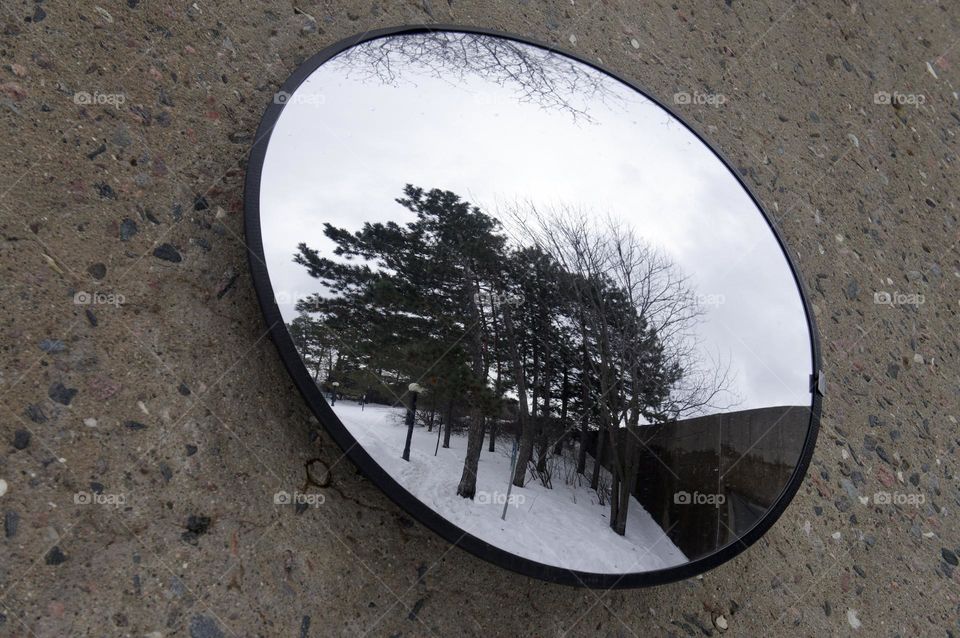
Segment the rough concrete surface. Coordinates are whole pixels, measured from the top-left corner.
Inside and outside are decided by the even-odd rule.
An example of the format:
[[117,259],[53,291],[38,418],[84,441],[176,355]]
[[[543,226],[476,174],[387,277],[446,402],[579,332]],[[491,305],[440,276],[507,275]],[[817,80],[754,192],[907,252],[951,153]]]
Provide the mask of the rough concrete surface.
[[[3,312],[0,333],[0,504],[0,636],[301,636],[810,635],[950,636],[960,634],[958,492],[958,303],[957,135],[960,130],[960,5],[948,1],[690,2],[530,1],[285,2],[92,0],[88,2],[5,0],[0,6],[0,256]],[[676,108],[729,156],[776,219],[802,271],[820,322],[828,391],[817,453],[797,497],[769,534],[739,557],[699,578],[651,589],[605,592],[555,586],[505,572],[453,547],[407,516],[358,473],[323,432],[294,388],[265,332],[246,263],[242,221],[242,181],[251,138],[267,101],[297,64],[326,45],[369,28],[434,21],[460,23],[516,32],[597,59],[671,103],[679,92],[693,97]],[[323,505],[300,512],[273,503],[274,493],[307,485],[306,461],[317,456],[334,468]]]

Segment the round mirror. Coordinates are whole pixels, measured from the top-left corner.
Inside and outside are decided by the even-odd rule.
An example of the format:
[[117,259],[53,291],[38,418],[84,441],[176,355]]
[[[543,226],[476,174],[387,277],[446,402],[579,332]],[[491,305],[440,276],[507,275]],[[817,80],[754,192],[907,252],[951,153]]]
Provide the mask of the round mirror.
[[657,584],[698,574],[743,551],[772,525],[798,488],[813,450],[818,424],[821,380],[813,320],[795,269],[768,217],[729,165],[675,114],[640,89],[592,63],[513,36],[468,29],[432,27],[371,32],[327,48],[298,68],[269,104],[252,151],[246,186],[246,220],[255,285],[275,342],[291,374],[322,424],[360,469],[404,509],[454,544],[517,572],[567,584],[606,587]]

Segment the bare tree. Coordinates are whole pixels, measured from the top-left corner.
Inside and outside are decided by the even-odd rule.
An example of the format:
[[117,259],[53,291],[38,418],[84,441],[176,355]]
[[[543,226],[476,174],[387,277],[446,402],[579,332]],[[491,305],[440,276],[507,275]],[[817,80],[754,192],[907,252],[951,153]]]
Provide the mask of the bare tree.
[[664,423],[712,409],[731,407],[729,366],[705,368],[699,360],[695,326],[703,313],[686,279],[669,259],[640,239],[634,232],[613,218],[598,228],[594,217],[569,208],[543,210],[529,204],[509,211],[517,232],[556,260],[571,277],[579,307],[584,353],[584,376],[588,373],[597,378],[599,397],[583,410],[594,409],[598,432],[592,487],[597,488],[602,457],[608,458],[611,468],[610,527],[624,535],[630,496],[637,482],[640,457],[644,443],[639,430],[648,423]]
[[514,98],[519,102],[536,104],[545,109],[555,109],[569,113],[573,118],[591,121],[586,105],[592,102],[615,103],[624,100],[613,81],[603,74],[564,55],[539,47],[508,39],[474,33],[432,31],[389,36],[360,43],[336,56],[330,63],[362,79],[375,79],[384,84],[395,85],[405,75],[410,81],[419,76],[433,77],[461,85],[472,76],[512,90]]

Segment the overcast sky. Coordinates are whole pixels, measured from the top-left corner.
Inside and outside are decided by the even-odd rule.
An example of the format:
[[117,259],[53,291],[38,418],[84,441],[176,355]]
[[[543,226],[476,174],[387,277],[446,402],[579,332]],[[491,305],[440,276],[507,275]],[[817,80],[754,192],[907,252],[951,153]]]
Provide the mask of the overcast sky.
[[412,221],[415,217],[395,202],[405,184],[451,190],[492,214],[505,203],[528,200],[547,207],[562,204],[594,212],[600,219],[612,214],[631,224],[637,234],[669,256],[708,304],[698,329],[702,359],[729,361],[741,402],[734,409],[781,405],[809,405],[808,377],[812,370],[809,333],[799,293],[778,243],[758,209],[726,168],[696,137],[664,111],[615,79],[604,80],[619,99],[589,102],[590,122],[562,110],[517,101],[515,89],[473,76],[455,82],[401,69],[395,86],[345,71],[335,60],[320,67],[299,88],[283,110],[270,139],[263,170],[260,207],[264,250],[272,284],[286,322],[295,317],[295,300],[319,290],[318,282],[291,260],[300,241],[329,254],[333,244],[323,236],[323,222],[357,231],[365,221]]

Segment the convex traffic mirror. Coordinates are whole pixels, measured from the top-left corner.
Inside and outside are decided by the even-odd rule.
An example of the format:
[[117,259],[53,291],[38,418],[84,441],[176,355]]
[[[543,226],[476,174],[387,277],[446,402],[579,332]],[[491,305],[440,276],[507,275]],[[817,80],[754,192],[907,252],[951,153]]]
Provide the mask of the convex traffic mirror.
[[269,104],[252,151],[246,187],[246,221],[255,283],[272,335],[291,374],[320,421],[355,464],[405,510],[451,542],[499,565],[550,581],[598,587],[649,585],[689,577],[742,552],[771,526],[799,487],[815,442],[820,402],[816,330],[796,271],[769,217],[727,163],[679,117],[635,86],[585,60],[515,37],[467,29],[431,27],[372,32],[329,47],[299,67]]

